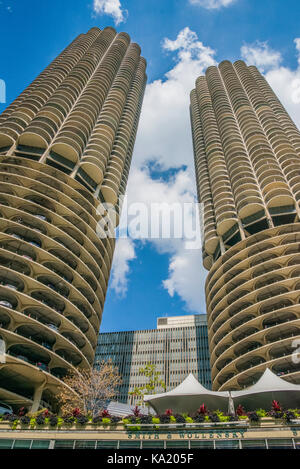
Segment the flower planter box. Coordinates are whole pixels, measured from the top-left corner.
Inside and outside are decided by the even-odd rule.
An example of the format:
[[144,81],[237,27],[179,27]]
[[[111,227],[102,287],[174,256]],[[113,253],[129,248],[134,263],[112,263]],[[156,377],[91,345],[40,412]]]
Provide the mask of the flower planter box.
[[281,419],[276,419],[272,417],[262,417],[260,421],[260,426],[264,427],[277,425],[281,425],[285,424],[285,420],[280,418]]

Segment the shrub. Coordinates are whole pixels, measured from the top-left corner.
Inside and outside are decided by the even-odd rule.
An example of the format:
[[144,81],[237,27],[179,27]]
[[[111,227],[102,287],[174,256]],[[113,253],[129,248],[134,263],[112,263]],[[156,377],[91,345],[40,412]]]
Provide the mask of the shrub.
[[174,416],[176,420],[176,423],[185,423],[185,417],[183,415],[179,414],[175,414]]
[[57,426],[58,422],[58,417],[55,415],[51,415],[49,418],[49,422],[50,426],[54,427]]
[[87,416],[82,414],[78,415],[77,416],[77,423],[81,425],[86,425],[86,424],[89,420]]
[[103,418],[102,421],[103,424],[106,425],[110,424],[111,423],[111,419],[109,418]]
[[288,421],[286,422],[289,422],[294,419],[296,418],[296,416],[294,412],[289,410],[284,414],[284,418]]
[[194,422],[196,423],[200,423],[205,421],[205,415],[200,413],[196,414],[193,418]]
[[220,422],[220,419],[218,414],[216,413],[211,413],[209,416],[211,422]]
[[100,415],[98,415],[94,417],[93,416],[92,423],[97,424],[101,424],[102,422],[102,416]]
[[228,415],[224,415],[224,413],[222,411],[218,410],[217,409],[214,413],[219,417],[219,421],[221,422],[225,422],[229,421],[229,417]]
[[269,416],[276,419],[280,419],[284,417],[284,412],[280,411],[277,411],[273,410],[268,413]]
[[21,424],[24,425],[29,425],[30,423],[30,417],[27,415],[25,415],[21,417],[20,420]]
[[248,415],[250,421],[254,422],[258,422],[260,418],[258,414],[256,413],[258,412],[252,411],[254,412],[249,412]]
[[39,425],[44,425],[45,423],[45,416],[42,414],[41,414],[37,416],[36,419],[36,424]]
[[170,422],[170,415],[162,414],[164,415],[159,415],[160,423],[165,424],[171,423]]
[[14,422],[18,420],[20,418],[17,415],[13,414],[3,414],[7,416],[6,417],[4,420],[8,421],[13,423]]
[[73,415],[71,414],[67,414],[63,416],[63,422],[66,424],[73,424],[75,419]]
[[130,421],[128,422],[132,424],[133,424],[141,422],[139,421],[141,420],[137,417],[133,415],[130,415],[126,417],[126,420]]
[[152,422],[152,416],[150,415],[141,415],[140,419],[140,423],[145,424],[151,424]]
[[265,417],[268,415],[266,410],[259,408],[261,409],[257,409],[256,412],[257,414],[260,418]]
[[161,423],[160,422],[160,421],[159,417],[152,417],[152,423],[157,424]]
[[116,424],[120,422],[121,420],[121,418],[117,416],[111,416],[110,419],[112,424]]

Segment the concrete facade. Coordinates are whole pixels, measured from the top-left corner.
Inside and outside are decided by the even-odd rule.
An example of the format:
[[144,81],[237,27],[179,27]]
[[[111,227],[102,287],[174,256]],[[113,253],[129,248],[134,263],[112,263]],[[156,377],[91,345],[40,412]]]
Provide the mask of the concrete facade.
[[[64,50],[0,116],[0,339],[4,341],[6,350],[5,363],[0,363],[0,400],[18,406],[24,405],[35,410],[40,406],[50,406],[63,377],[69,369],[92,367],[114,249],[114,228],[119,216],[119,198],[125,192],[146,80],[146,62],[140,55],[140,47],[131,41],[126,33],[118,33],[109,27],[102,30],[94,27],[85,34],[81,34]],[[111,208],[108,214],[104,204],[109,203]],[[117,217],[113,223],[112,211]]]
[[249,386],[257,381],[267,367],[290,382],[300,383],[300,369],[299,360],[295,358],[297,342],[300,338],[300,234],[299,211],[300,189],[300,135],[299,131],[266,81],[256,68],[239,61],[232,64],[225,60],[217,67],[209,67],[205,75],[196,79],[196,87],[191,93],[191,115],[198,196],[202,206],[203,248],[203,264],[209,272],[206,283],[206,295],[213,390],[239,389]]

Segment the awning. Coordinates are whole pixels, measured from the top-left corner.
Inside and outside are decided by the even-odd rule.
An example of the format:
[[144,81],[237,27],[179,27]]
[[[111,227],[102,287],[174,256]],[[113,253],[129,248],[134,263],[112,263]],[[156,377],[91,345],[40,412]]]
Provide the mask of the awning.
[[244,407],[246,411],[253,411],[260,408],[270,410],[273,399],[279,401],[284,409],[300,407],[300,384],[293,384],[279,377],[267,368],[260,379],[252,386],[246,389],[239,391],[212,391],[207,389],[199,383],[197,379],[191,374],[178,386],[172,390],[165,393],[150,395],[146,395],[144,399],[158,414],[162,414],[168,409],[172,409],[173,413],[195,413],[203,403],[210,411],[219,410],[227,412],[229,408],[233,411],[232,403],[236,407],[240,404]]
[[229,394],[227,391],[223,392],[215,392],[207,389],[199,383],[193,374],[189,374],[185,380],[181,384],[171,391],[164,393],[152,395],[147,395],[144,397],[144,401],[149,403],[154,410],[159,414],[163,413],[168,409],[172,409],[173,413],[191,413],[196,412],[199,407],[204,403],[208,409],[218,409],[222,411],[227,411],[228,407]]
[[300,385],[298,384],[291,383],[279,377],[267,368],[259,380],[255,384],[244,390],[236,391],[232,391],[231,393],[235,406],[240,404],[245,407],[246,410],[254,410],[260,408],[270,409],[272,400],[279,401],[284,409],[300,407]]

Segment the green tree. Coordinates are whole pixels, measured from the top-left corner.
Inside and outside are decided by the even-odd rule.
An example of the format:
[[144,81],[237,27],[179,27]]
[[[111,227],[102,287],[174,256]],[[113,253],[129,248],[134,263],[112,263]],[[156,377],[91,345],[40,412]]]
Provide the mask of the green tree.
[[[139,369],[139,375],[144,376],[147,380],[145,386],[135,387],[133,391],[129,392],[129,394],[140,399],[137,401],[138,405],[142,405],[144,402],[144,396],[148,394],[156,394],[157,388],[161,387],[166,391],[166,386],[163,380],[161,379],[160,374],[156,369],[156,365],[149,363],[144,367]],[[146,403],[147,407],[150,404]]]

